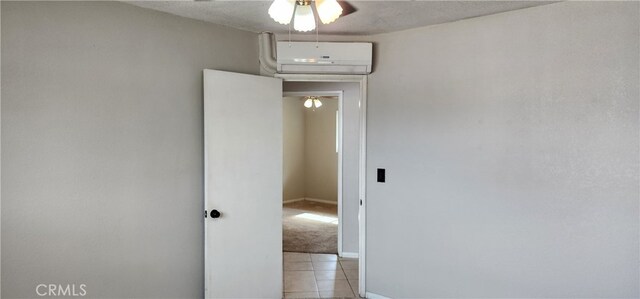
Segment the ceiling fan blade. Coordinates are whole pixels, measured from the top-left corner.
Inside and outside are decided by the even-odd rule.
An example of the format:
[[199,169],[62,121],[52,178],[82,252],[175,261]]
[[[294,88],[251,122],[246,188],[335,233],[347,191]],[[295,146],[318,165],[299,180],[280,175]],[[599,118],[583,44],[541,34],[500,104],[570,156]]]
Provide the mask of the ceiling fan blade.
[[338,2],[343,9],[343,11],[341,15],[341,17],[343,17],[353,13],[357,11],[357,8],[356,8],[348,2],[346,1],[338,1]]

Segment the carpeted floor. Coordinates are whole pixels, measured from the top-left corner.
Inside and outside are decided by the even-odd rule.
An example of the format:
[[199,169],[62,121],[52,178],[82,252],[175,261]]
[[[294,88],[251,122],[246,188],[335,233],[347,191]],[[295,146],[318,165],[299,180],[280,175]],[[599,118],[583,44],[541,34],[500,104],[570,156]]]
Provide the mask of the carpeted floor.
[[329,253],[337,254],[337,206],[329,204],[307,201],[299,201],[283,205],[283,251],[288,252]]

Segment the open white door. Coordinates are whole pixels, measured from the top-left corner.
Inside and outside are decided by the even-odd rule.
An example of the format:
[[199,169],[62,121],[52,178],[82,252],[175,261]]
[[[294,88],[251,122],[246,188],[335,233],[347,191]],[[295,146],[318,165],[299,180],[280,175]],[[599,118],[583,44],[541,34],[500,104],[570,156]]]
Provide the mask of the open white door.
[[[205,221],[205,298],[282,298],[282,112],[282,80],[273,78],[211,70],[204,70],[205,199],[206,216]],[[213,209],[219,211],[220,216],[215,219],[216,213]]]

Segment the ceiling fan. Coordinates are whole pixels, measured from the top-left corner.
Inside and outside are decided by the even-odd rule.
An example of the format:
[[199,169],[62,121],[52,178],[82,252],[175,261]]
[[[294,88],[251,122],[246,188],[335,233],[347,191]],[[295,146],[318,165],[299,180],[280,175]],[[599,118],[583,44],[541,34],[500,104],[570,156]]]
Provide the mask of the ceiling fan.
[[324,24],[328,24],[333,22],[339,18],[355,12],[357,9],[346,1],[328,0],[274,0],[268,11],[271,18],[280,24],[287,25],[293,20],[294,30],[305,32],[310,31],[316,28],[316,18],[314,14],[314,8],[320,21]]
[[300,99],[304,101],[303,106],[307,108],[312,108],[315,112],[315,108],[319,108],[323,105],[322,101],[327,100],[338,99],[334,96],[305,96]]

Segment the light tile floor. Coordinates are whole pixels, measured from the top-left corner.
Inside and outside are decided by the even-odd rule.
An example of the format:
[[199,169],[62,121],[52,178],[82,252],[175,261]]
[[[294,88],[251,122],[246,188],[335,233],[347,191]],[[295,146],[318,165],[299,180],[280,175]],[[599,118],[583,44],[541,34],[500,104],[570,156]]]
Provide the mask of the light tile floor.
[[284,298],[359,298],[358,293],[358,259],[340,258],[334,254],[317,254],[284,252]]

